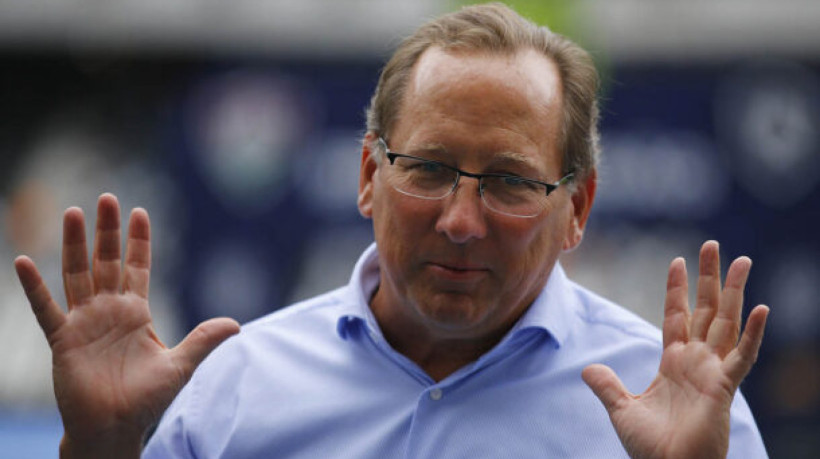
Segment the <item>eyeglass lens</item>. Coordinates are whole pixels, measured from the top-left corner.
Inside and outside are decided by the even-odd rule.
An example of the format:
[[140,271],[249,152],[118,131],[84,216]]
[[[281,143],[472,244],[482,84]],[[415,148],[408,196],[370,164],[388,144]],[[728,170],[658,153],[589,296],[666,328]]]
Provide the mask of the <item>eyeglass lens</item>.
[[[393,161],[388,178],[391,186],[404,194],[425,199],[442,199],[455,190],[460,173],[437,162],[402,156],[396,156]],[[487,207],[499,213],[515,216],[528,217],[537,215],[547,207],[548,201],[545,189],[543,185],[517,177],[505,176],[507,177],[485,176],[481,178],[481,193],[482,199]]]

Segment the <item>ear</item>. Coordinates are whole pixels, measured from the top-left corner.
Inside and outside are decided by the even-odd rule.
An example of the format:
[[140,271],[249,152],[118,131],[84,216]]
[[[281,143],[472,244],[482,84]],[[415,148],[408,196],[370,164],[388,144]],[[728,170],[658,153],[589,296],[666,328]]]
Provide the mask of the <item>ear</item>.
[[572,211],[571,220],[566,233],[562,248],[565,251],[570,251],[574,249],[581,243],[585,227],[591,210],[595,195],[597,183],[597,172],[594,168],[577,186],[571,197]]
[[374,176],[378,166],[376,155],[379,153],[370,147],[375,144],[376,136],[374,132],[368,132],[365,136],[362,148],[357,206],[361,215],[366,218],[372,218]]

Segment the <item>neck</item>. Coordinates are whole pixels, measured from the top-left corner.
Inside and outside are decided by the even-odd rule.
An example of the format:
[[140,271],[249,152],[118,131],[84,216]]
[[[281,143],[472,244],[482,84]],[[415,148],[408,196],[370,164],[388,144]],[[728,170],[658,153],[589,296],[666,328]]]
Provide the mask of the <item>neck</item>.
[[447,329],[436,329],[419,322],[407,314],[407,308],[389,304],[377,293],[370,302],[371,309],[387,341],[394,349],[414,362],[435,381],[440,381],[461,368],[475,361],[495,346],[503,337],[509,328],[508,326],[490,333],[483,333],[476,336],[466,331]]

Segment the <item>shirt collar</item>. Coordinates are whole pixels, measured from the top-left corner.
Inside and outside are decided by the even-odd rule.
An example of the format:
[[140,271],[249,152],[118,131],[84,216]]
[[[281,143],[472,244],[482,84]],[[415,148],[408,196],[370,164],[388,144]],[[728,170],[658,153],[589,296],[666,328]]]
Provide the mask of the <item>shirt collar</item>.
[[[567,277],[560,263],[556,263],[545,287],[524,314],[508,333],[507,339],[525,330],[540,329],[546,331],[555,341],[559,347],[569,334],[571,313],[577,300],[572,294],[571,282]],[[380,273],[377,247],[373,242],[361,255],[355,266],[347,289],[353,296],[352,301],[343,308],[337,323],[337,331],[342,338],[346,339],[349,335],[350,327],[355,323],[365,322],[369,330],[378,333],[382,333],[369,306],[370,299],[378,287]]]
[[351,326],[355,323],[366,322],[370,331],[377,331],[379,328],[370,308],[369,303],[380,282],[380,272],[376,244],[372,243],[362,254],[355,265],[347,290],[352,294],[351,301],[347,303],[341,312],[337,324],[337,333],[344,339],[348,338]]
[[572,312],[577,304],[577,300],[572,293],[572,285],[560,263],[556,262],[548,279],[545,287],[507,335],[512,336],[524,330],[531,329],[541,329],[547,332],[553,339],[558,347],[564,342],[570,331]]

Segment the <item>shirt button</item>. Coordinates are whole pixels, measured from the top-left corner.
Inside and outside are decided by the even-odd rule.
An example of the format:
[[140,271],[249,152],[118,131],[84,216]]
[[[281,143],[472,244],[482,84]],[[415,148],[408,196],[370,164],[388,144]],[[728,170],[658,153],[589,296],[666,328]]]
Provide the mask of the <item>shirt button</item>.
[[441,399],[443,395],[442,389],[436,388],[430,391],[429,395],[432,400],[437,401]]

